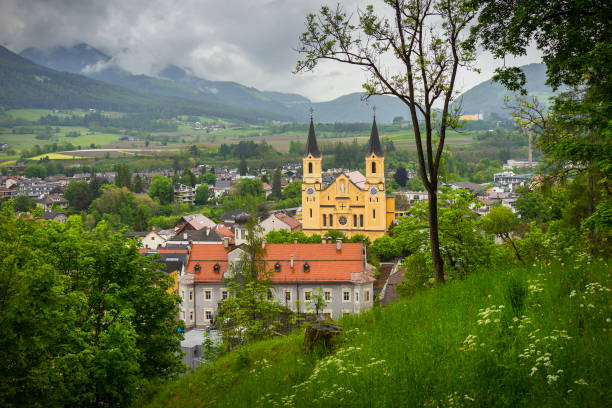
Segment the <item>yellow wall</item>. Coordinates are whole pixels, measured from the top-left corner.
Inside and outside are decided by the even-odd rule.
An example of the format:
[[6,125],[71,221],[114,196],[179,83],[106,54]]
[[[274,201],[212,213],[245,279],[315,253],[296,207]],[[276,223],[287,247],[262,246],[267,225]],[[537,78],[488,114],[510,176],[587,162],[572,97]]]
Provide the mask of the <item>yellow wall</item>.
[[[304,173],[302,188],[302,231],[308,235],[317,234],[323,235],[330,229],[342,231],[349,237],[358,234],[366,235],[372,240],[385,235],[389,225],[389,199],[392,200],[392,214],[394,218],[394,198],[386,198],[384,171],[384,157],[378,157],[373,154],[366,158],[366,181],[364,190],[353,184],[347,176],[343,174],[339,175],[334,182],[322,190],[321,185],[321,158],[313,158],[309,156],[303,159]],[[313,174],[308,173],[308,163],[313,163]],[[372,163],[376,164],[373,172]]]

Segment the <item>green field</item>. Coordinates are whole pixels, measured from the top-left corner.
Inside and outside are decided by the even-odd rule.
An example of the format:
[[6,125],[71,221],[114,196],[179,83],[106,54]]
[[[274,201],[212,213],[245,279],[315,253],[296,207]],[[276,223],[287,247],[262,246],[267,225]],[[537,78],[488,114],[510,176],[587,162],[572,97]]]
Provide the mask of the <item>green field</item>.
[[[106,145],[114,142],[121,136],[117,134],[90,132],[86,127],[79,127],[59,126],[60,133],[53,133],[51,139],[47,140],[42,140],[36,139],[36,134],[13,134],[11,129],[0,129],[0,142],[9,144],[10,148],[17,150],[32,147],[37,144],[41,146],[46,144],[59,143],[64,143],[69,142],[76,146],[88,147],[92,143],[98,145]],[[64,136],[68,133],[73,131],[80,132],[81,136],[74,138]],[[52,127],[54,130],[56,127]]]
[[585,256],[574,263],[502,268],[472,275],[464,280],[418,294],[411,299],[341,319],[344,332],[333,354],[305,354],[301,352],[303,329],[291,335],[243,347],[180,379],[152,391],[150,407],[306,407],[550,407],[607,406],[612,399],[612,344],[610,263]]
[[13,109],[6,111],[6,113],[17,119],[22,119],[30,121],[38,121],[41,117],[49,115],[58,116],[69,116],[73,115],[82,116],[86,113],[82,110],[63,110],[59,112],[55,113],[49,109]]

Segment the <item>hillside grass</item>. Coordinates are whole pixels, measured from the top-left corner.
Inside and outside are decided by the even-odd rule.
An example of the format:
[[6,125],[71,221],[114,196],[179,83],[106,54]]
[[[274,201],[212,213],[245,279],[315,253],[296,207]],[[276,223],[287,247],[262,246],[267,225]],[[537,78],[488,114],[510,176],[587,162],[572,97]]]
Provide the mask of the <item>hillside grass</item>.
[[475,274],[466,279],[418,294],[411,299],[340,320],[345,330],[336,349],[332,354],[301,354],[303,329],[286,337],[260,342],[234,351],[184,377],[159,388],[138,403],[150,407],[264,407],[273,406],[318,407],[520,407],[607,406],[612,398],[611,280],[609,263],[584,257],[569,265],[562,264],[524,267],[511,267]]
[[[64,143],[68,142],[76,146],[81,146],[87,149],[92,143],[98,145],[108,145],[117,141],[121,136],[120,134],[92,132],[87,127],[73,126],[58,126],[60,133],[53,133],[50,139],[46,140],[37,139],[35,134],[30,134],[12,133],[12,129],[4,129],[0,130],[0,142],[4,143],[8,143],[11,148],[18,150],[26,148],[30,148],[37,144],[41,146],[56,143]],[[75,137],[65,137],[69,132],[79,132],[81,136]],[[55,125],[51,128],[55,130]]]

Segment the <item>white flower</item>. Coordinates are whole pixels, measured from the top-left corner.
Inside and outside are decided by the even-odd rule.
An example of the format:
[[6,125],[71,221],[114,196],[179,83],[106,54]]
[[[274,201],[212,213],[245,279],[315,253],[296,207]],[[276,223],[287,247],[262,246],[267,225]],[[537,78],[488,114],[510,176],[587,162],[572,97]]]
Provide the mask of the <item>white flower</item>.
[[569,296],[571,298],[575,296],[576,295],[576,291],[574,290],[572,290]]
[[583,379],[579,379],[573,382],[576,384],[581,385],[585,385],[585,386],[589,384]]
[[533,376],[538,370],[538,368],[534,366],[534,367],[531,368],[531,372],[530,372],[529,376]]
[[558,380],[558,376],[554,375],[547,375],[547,382],[548,384],[552,384],[552,383],[557,381]]

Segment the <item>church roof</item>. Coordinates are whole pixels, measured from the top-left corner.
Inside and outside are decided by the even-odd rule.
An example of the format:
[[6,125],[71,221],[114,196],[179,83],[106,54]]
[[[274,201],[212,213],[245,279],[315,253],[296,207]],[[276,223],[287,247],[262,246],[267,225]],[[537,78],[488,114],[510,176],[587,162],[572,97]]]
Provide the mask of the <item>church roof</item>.
[[313,120],[311,116],[308,138],[306,145],[306,150],[303,157],[307,157],[310,154],[317,158],[321,156],[317,143],[314,129]]
[[370,156],[373,152],[376,156],[383,157],[384,153],[380,141],[377,128],[375,117],[374,118],[371,133],[366,154],[366,156]]

